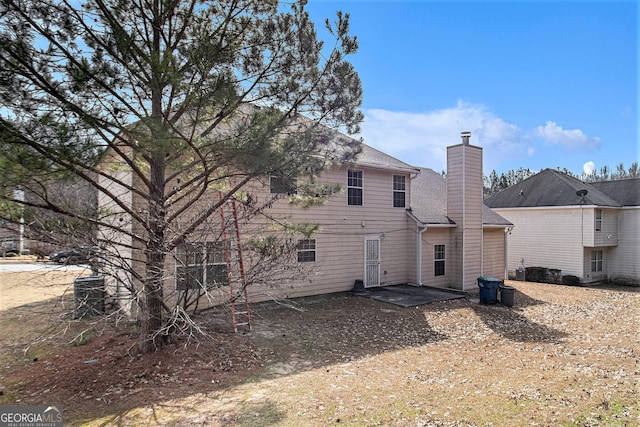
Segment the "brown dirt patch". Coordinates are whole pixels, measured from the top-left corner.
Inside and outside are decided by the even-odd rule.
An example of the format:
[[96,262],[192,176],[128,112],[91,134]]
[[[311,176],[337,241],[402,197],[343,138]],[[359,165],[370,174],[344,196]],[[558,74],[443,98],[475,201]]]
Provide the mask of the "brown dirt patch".
[[[595,289],[513,282],[517,290],[514,308],[479,305],[476,297],[406,309],[360,297],[337,295],[295,300],[295,307],[273,303],[255,305],[254,330],[247,334],[230,332],[228,311],[214,309],[197,316],[209,338],[171,344],[158,352],[141,357],[134,353],[135,335],[133,330],[64,319],[68,334],[52,336],[34,347],[13,338],[8,354],[13,362],[0,369],[1,404],[57,404],[63,407],[68,425],[158,425],[265,426],[329,425],[502,426],[523,425],[640,426],[639,394],[640,350],[637,328],[640,321],[640,293],[638,288]],[[89,339],[78,340],[84,345],[64,346],[77,331],[93,328]],[[0,312],[3,345],[7,322],[19,307]],[[23,321],[34,318],[24,313]]]

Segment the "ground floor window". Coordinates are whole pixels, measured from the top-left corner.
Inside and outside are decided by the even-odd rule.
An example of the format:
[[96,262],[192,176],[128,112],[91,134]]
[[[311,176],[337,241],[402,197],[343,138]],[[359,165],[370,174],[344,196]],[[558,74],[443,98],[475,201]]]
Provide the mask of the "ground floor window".
[[297,247],[297,261],[302,263],[303,262],[316,262],[316,239],[306,239],[304,240],[299,240]]
[[224,246],[222,242],[206,242],[197,244],[186,244],[178,246],[176,250],[176,289],[182,290],[202,288],[204,289],[228,285],[227,267],[224,254]]
[[602,272],[603,270],[603,251],[599,250],[600,251],[592,251],[591,254],[591,271],[594,272]]
[[434,276],[441,276],[445,275],[445,245],[434,245]]

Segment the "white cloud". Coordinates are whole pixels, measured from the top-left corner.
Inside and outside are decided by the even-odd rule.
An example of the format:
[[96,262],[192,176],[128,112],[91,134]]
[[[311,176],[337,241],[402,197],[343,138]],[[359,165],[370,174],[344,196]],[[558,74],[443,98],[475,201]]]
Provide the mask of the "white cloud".
[[549,121],[544,125],[523,131],[515,124],[509,123],[481,104],[475,104],[459,101],[453,107],[423,112],[402,112],[379,109],[369,109],[364,111],[365,117],[361,135],[366,143],[412,165],[429,167],[439,172],[446,169],[446,147],[460,142],[460,131],[472,131],[471,144],[484,147],[484,173],[495,170],[518,168],[514,165],[521,161],[524,165],[525,159],[543,155],[545,151],[541,144],[556,144],[569,149],[583,149],[592,150],[600,147],[600,139],[587,137],[580,129],[566,130],[553,121]]
[[543,126],[539,126],[534,130],[533,135],[538,137],[551,144],[559,144],[569,149],[582,149],[593,150],[600,147],[600,138],[596,137],[590,138],[585,135],[581,129],[566,130],[553,121],[548,121],[543,128]]
[[595,163],[592,161],[587,161],[583,166],[583,172],[585,175],[589,175],[593,173],[595,171],[596,167]]
[[396,112],[379,109],[371,109],[364,111],[366,117],[362,127],[362,135],[366,143],[413,165],[429,167],[439,172],[446,169],[446,147],[460,142],[460,131],[472,131],[471,144],[493,149],[485,151],[485,170],[495,168],[502,156],[510,156],[523,151],[524,144],[521,140],[521,132],[517,126],[506,122],[490,111],[483,105],[467,103],[460,101],[453,107],[421,113]]

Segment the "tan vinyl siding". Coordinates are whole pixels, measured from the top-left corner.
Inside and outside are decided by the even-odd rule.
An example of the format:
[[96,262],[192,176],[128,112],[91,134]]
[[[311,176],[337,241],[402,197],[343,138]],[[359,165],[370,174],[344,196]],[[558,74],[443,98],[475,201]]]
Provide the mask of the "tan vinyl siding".
[[[250,294],[253,301],[276,298],[287,298],[352,290],[355,280],[364,278],[364,240],[367,235],[380,237],[380,285],[405,283],[409,282],[409,272],[415,269],[415,259],[410,256],[411,247],[406,243],[412,240],[405,209],[393,207],[393,196],[392,175],[400,173],[366,168],[360,168],[363,172],[363,206],[348,206],[346,197],[347,167],[326,172],[317,181],[321,183],[337,183],[342,185],[342,192],[333,196],[323,205],[304,209],[291,204],[288,195],[276,201],[267,211],[269,215],[287,222],[303,222],[319,224],[319,231],[311,237],[316,240],[316,261],[306,263],[297,280],[278,281],[261,285],[251,285]],[[264,217],[251,218],[251,224],[241,224],[241,233],[244,238],[266,234],[273,229]],[[261,203],[269,199],[268,186],[256,182],[251,191],[252,197]],[[407,173],[407,205],[410,181]]]
[[[100,243],[108,254],[117,254],[117,258],[127,265],[137,267],[134,260],[139,256],[132,247],[136,245],[131,235],[141,235],[141,230],[135,229],[128,214],[109,197],[106,193],[101,191],[98,195],[98,204],[102,216],[101,220],[125,231],[125,233],[106,227],[99,227],[98,232]],[[121,268],[121,265],[116,263],[115,268],[110,268],[108,264],[105,268],[105,284],[108,292],[129,316],[135,317],[137,305],[133,304],[130,293],[124,285],[131,287],[132,279],[127,271]],[[125,186],[133,187],[136,185],[133,174],[126,168],[116,169],[109,171],[115,180],[110,179],[100,174],[97,181],[105,190],[119,200],[128,208],[141,205],[138,197]]]
[[461,266],[459,274],[454,279],[459,289],[471,289],[476,287],[476,280],[482,271],[482,148],[474,146],[462,144],[448,147],[447,174],[447,215],[458,225],[453,232],[455,245],[452,252],[457,265]]
[[484,230],[483,235],[483,269],[482,274],[483,276],[494,277],[500,279],[505,279],[505,265],[504,242],[505,234],[503,229],[498,229],[496,230]]
[[[417,270],[418,266],[417,261],[417,246],[418,244],[422,245],[422,238],[418,243],[418,229],[415,222],[407,216],[406,221],[406,225],[408,240],[405,242],[407,258],[407,282],[413,284],[418,284],[418,275]],[[424,285],[424,278],[423,278],[422,281]]]
[[[457,272],[459,269],[456,259],[452,256],[454,247],[452,243],[450,228],[429,228],[422,236],[422,281],[423,285],[429,286],[454,288],[458,286],[458,276]],[[445,245],[445,275],[439,276],[435,276],[434,250],[436,245]]]

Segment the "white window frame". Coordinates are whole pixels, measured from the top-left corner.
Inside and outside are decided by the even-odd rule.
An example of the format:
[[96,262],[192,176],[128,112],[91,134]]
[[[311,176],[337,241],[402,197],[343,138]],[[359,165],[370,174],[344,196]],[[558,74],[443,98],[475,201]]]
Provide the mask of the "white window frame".
[[594,227],[595,231],[602,231],[603,215],[603,210],[601,209],[595,209],[594,216]]
[[[441,276],[446,276],[446,245],[442,244],[435,244],[434,247],[434,277]],[[442,265],[442,273],[438,275],[438,268],[437,268],[440,262]],[[441,249],[441,258],[437,257],[440,247]]]
[[[395,208],[406,208],[406,175],[401,175],[393,174],[392,177],[392,185],[393,189],[392,194],[392,206]],[[396,206],[396,194],[402,194],[403,196],[402,202],[402,206]],[[402,178],[401,182],[396,182],[396,178]],[[396,184],[401,184],[402,188],[397,188]]]
[[[196,244],[183,244],[176,248],[175,253],[175,284],[176,290],[209,289],[228,285],[227,266],[224,253],[224,244],[221,242],[205,242]],[[221,281],[216,280],[216,269],[221,269],[220,275],[224,278]],[[197,277],[193,277],[195,272]]]
[[[305,263],[316,262],[317,258],[317,243],[316,239],[299,239],[296,250],[297,252],[297,263]],[[312,255],[312,259],[310,258],[307,259],[306,257]],[[301,254],[304,257],[301,260]]]
[[[347,206],[364,206],[364,174],[363,170],[355,169],[347,169]],[[350,195],[351,190],[360,190],[360,204],[350,203],[351,200]],[[353,180],[359,180],[359,185],[352,185]],[[353,173],[359,174],[359,178],[349,176]]]
[[595,250],[591,251],[591,272],[597,273],[603,271],[604,263],[604,254],[602,250]]

